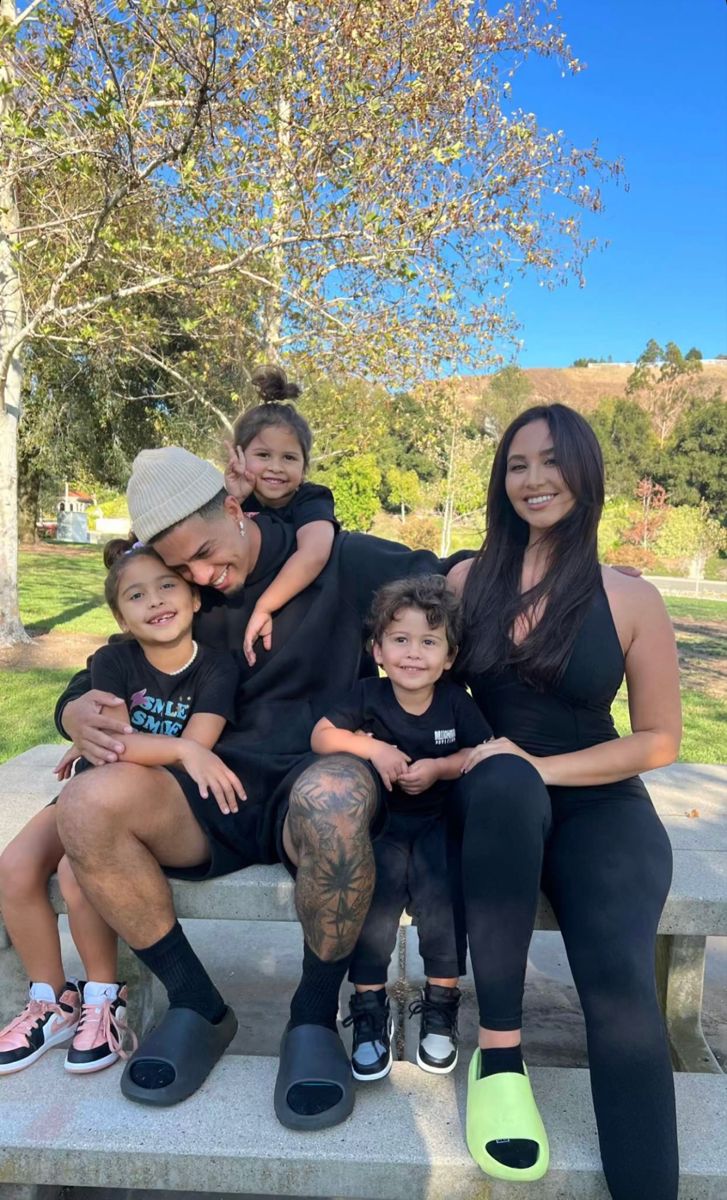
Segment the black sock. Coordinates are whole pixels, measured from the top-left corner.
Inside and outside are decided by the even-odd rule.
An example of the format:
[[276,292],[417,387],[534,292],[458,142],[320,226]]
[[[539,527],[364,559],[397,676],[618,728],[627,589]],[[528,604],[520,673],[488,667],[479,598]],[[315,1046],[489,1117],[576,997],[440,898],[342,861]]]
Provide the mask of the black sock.
[[156,943],[147,948],[133,951],[161,982],[167,991],[170,1008],[190,1008],[214,1025],[224,1016],[226,1005],[188,941],[178,920],[169,932]]
[[493,1075],[506,1072],[524,1074],[521,1045],[511,1047],[494,1048],[481,1050],[481,1068],[480,1077],[484,1078]]
[[340,988],[351,960],[351,955],[329,962],[321,960],[306,943],[304,947],[303,969],[301,981],[291,1001],[290,1028],[305,1024],[321,1025],[335,1030]]

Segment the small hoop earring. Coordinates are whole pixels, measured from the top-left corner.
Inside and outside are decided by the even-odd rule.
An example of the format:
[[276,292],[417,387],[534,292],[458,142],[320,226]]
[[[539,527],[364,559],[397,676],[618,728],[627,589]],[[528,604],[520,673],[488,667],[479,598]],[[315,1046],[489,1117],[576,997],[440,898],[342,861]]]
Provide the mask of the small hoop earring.
[[241,537],[244,538],[245,536],[245,521],[241,519],[238,523]]

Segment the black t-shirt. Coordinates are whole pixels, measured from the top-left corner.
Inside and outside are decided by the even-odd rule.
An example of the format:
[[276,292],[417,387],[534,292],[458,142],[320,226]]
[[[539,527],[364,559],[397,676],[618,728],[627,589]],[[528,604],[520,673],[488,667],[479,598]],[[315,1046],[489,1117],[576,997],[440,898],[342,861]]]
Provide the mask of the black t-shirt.
[[296,532],[302,527],[316,521],[329,521],[337,533],[340,527],[335,514],[335,504],[332,492],[325,486],[305,482],[297,490],[291,499],[285,506],[274,508],[261,504],[252,492],[242,505],[242,510],[252,516],[261,513],[275,516],[293,526]]
[[177,737],[181,736],[191,716],[196,713],[208,713],[222,717],[227,721],[233,721],[239,674],[236,662],[229,654],[199,645],[193,662],[179,674],[169,674],[155,668],[146,658],[140,645],[133,639],[103,646],[94,654],[91,664],[91,686],[125,699],[133,731]]
[[[440,560],[427,550],[415,550],[365,534],[342,532],[335,537],[330,559],[317,578],[273,616],[272,650],[258,651],[256,664],[249,668],[240,649],[247,623],[258,600],[296,548],[294,526],[264,513],[257,520],[261,536],[260,553],[242,588],[231,594],[201,587],[201,610],[194,616],[194,637],[205,645],[224,651],[237,663],[240,673],[235,721],[228,724],[216,751],[243,782],[248,798],[245,808],[257,823],[253,837],[259,843],[272,841],[278,803],[289,795],[289,775],[309,756],[312,727],[334,698],[356,684],[363,650],[363,625],[375,589],[393,580],[426,573],[445,573],[469,552],[459,552],[447,560]],[[62,724],[63,707],[92,687],[89,668],[74,676],[55,707],[58,730],[66,736]]]
[[[462,749],[472,747],[491,736],[491,730],[476,704],[463,688],[444,677],[437,682],[430,707],[422,714],[409,714],[399,703],[388,678],[363,679],[350,691],[327,706],[324,715],[336,728],[370,733],[379,740],[395,745],[414,761],[425,758],[435,759],[447,757]],[[387,800],[392,811],[428,815],[439,811],[447,796],[452,781],[442,780],[418,795],[409,795],[395,785]]]

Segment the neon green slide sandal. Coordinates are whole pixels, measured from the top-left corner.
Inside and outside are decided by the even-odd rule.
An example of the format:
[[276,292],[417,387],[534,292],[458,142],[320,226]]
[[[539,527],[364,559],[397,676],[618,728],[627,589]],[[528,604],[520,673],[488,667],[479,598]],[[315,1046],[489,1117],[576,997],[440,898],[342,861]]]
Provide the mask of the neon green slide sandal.
[[[497,1179],[526,1182],[543,1178],[549,1166],[549,1149],[547,1137],[532,1091],[528,1075],[508,1072],[480,1078],[480,1051],[476,1049],[470,1064],[468,1082],[466,1136],[469,1151],[475,1161],[485,1173]],[[493,1155],[499,1151],[511,1165]],[[523,1141],[535,1144],[522,1146]],[[517,1166],[518,1158],[523,1165]]]

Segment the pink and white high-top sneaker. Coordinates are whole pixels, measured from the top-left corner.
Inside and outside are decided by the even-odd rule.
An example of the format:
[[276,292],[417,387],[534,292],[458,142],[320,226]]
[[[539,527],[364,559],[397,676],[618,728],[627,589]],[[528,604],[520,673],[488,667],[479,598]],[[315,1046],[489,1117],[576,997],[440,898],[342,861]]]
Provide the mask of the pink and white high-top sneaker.
[[0,1033],[0,1074],[7,1074],[21,1070],[31,1065],[50,1048],[68,1042],[77,1028],[80,1016],[80,994],[74,983],[67,982],[58,999],[52,987],[44,982],[30,983],[28,1002],[22,1013],[8,1024]]
[[[71,1046],[66,1054],[65,1069],[72,1073],[90,1073],[112,1065],[120,1058],[128,1058],[137,1045],[137,1038],[124,1022],[128,1002],[127,987],[123,984],[109,984],[89,982],[83,985],[81,1017]],[[130,1044],[128,1050],[123,1046],[126,1039]]]

